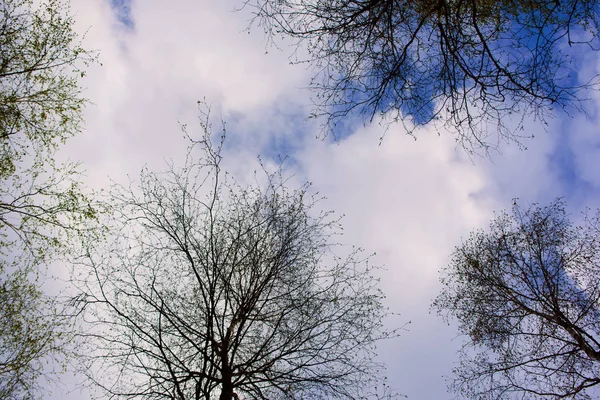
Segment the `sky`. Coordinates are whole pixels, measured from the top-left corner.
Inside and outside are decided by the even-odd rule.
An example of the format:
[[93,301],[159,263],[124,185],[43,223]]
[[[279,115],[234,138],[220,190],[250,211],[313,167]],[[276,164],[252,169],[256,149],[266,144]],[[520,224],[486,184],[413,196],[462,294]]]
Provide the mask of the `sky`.
[[[415,138],[405,134],[401,126],[390,125],[386,133],[378,123],[350,125],[341,140],[319,139],[319,127],[307,119],[311,95],[306,89],[312,72],[304,65],[291,65],[288,58],[293,50],[283,41],[278,48],[269,47],[261,28],[247,29],[251,16],[247,10],[233,11],[240,6],[240,0],[71,0],[78,33],[85,34],[84,46],[98,51],[100,64],[91,65],[83,82],[85,95],[92,102],[85,111],[86,129],[63,147],[58,156],[80,161],[86,171],[86,185],[95,190],[106,188],[111,179],[120,183],[137,176],[145,164],[152,170],[164,170],[166,159],[181,160],[187,146],[179,125],[186,124],[191,135],[200,135],[197,101],[209,103],[214,117],[224,119],[227,129],[226,168],[242,181],[257,167],[257,154],[269,160],[288,155],[287,172],[298,182],[311,181],[315,191],[326,197],[321,206],[343,215],[344,234],[340,241],[376,253],[373,262],[385,268],[380,271],[381,286],[387,296],[386,306],[399,315],[387,321],[390,327],[407,325],[401,336],[380,345],[380,359],[387,364],[387,375],[391,385],[410,399],[450,399],[444,377],[449,376],[462,340],[454,326],[449,326],[428,310],[440,288],[438,271],[446,265],[453,250],[473,229],[485,227],[497,212],[510,207],[515,197],[523,204],[547,203],[563,195],[575,220],[586,207],[600,208],[600,136],[597,129],[600,98],[594,95],[586,104],[588,115],[557,116],[545,127],[537,121],[528,121],[524,130],[536,138],[526,141],[527,150],[505,145],[487,158],[470,157],[457,146],[451,134],[439,135],[429,126],[419,130]],[[597,54],[582,54],[581,71],[590,74],[598,71]],[[74,391],[56,398],[85,399],[88,392]]]

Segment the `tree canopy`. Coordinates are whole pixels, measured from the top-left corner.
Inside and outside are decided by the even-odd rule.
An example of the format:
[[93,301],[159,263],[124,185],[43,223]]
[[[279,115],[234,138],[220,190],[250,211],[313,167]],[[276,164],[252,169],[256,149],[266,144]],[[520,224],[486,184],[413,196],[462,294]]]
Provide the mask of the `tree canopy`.
[[4,231],[8,231],[29,249],[30,254],[56,248],[59,240],[56,235],[67,227],[77,227],[77,222],[71,220],[90,217],[93,213],[88,201],[82,194],[77,165],[72,163],[56,164],[54,156],[58,146],[81,129],[82,109],[86,101],[80,94],[79,80],[84,74],[83,68],[93,59],[93,55],[81,47],[72,26],[73,22],[66,1],[50,0],[35,5],[31,0],[6,0],[0,6],[1,17],[0,26],[0,174],[2,181],[0,188],[0,220]]
[[449,266],[444,270],[442,279],[443,289],[432,306],[445,316],[458,321],[460,331],[471,339],[462,350],[460,365],[455,369],[450,388],[468,398],[559,398],[590,399],[594,391],[589,390],[600,384],[600,212],[588,215],[580,226],[570,223],[563,200],[558,200],[546,207],[533,206],[525,210],[515,204],[512,215],[504,213],[498,215],[487,231],[477,231],[456,250]]
[[[254,184],[240,185],[222,169],[220,145],[213,146],[208,135],[192,147],[185,166],[179,171],[172,166],[165,174],[143,170],[137,185],[113,188],[110,202],[113,215],[105,225],[111,227],[106,241],[94,240],[85,242],[84,255],[74,271],[76,283],[81,291],[76,301],[82,308],[83,340],[88,346],[88,372],[93,381],[114,398],[164,399],[318,399],[393,398],[374,358],[376,342],[394,334],[383,329],[382,318],[388,313],[366,257],[357,249],[342,254],[333,241],[339,220],[330,213],[317,210],[318,199],[311,195],[307,185],[292,190],[281,171],[258,173]],[[201,145],[205,151],[199,159],[193,154]]]
[[0,262],[0,399],[32,399],[49,391],[49,386],[44,387],[45,381],[40,381],[39,377],[52,378],[53,373],[61,371],[63,367],[63,356],[67,354],[66,343],[73,336],[69,336],[68,319],[58,312],[60,305],[55,298],[45,295],[39,287],[36,274],[37,265],[28,266],[20,265],[18,269],[12,268],[3,258]]
[[440,1],[418,0],[245,0],[255,13],[255,21],[274,39],[283,35],[297,40],[296,62],[307,62],[316,70],[311,86],[316,91],[314,116],[323,116],[327,121],[326,126],[335,133],[335,125],[356,114],[368,122],[380,116],[389,121],[402,121],[410,134],[415,127],[437,121],[457,135],[457,143],[472,152],[495,146],[501,141],[520,141],[523,118],[532,116],[543,121],[555,109],[578,109],[582,92],[596,85],[597,79],[579,81],[575,51],[595,51],[599,48],[598,33],[599,22],[598,3],[594,1],[519,0],[515,1],[445,0]]
[[56,150],[66,139],[79,132],[82,121],[82,109],[86,101],[82,98],[79,82],[88,63],[94,59],[93,54],[80,47],[66,1],[52,0],[37,2],[30,0],[2,0],[0,4],[0,326],[0,398],[36,398],[42,391],[37,379],[49,372],[47,365],[51,358],[66,355],[67,320],[61,316],[56,299],[44,294],[40,286],[48,263],[64,250],[72,234],[84,229],[83,221],[95,218],[96,211],[83,192],[77,163],[55,161]]

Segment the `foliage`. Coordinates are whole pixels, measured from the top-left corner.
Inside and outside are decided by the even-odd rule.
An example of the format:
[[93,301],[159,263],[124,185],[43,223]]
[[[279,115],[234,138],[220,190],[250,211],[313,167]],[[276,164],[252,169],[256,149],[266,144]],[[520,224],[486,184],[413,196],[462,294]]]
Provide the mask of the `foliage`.
[[36,393],[48,392],[48,387],[42,387],[40,377],[51,379],[51,372],[59,372],[62,361],[59,356],[66,354],[66,343],[72,337],[69,332],[67,319],[58,312],[56,299],[45,295],[41,292],[37,279],[33,278],[37,274],[36,265],[25,266],[21,265],[14,269],[15,265],[7,265],[3,259],[0,268],[0,336],[0,399],[33,399]]
[[65,322],[56,308],[56,299],[44,295],[40,287],[46,266],[64,251],[69,240],[83,228],[83,222],[94,218],[96,212],[81,188],[79,168],[76,163],[56,161],[56,149],[81,129],[82,109],[86,102],[81,96],[79,80],[84,74],[82,69],[95,57],[80,47],[67,4],[61,0],[34,1],[30,0],[1,0],[0,5],[0,278],[0,318],[3,326],[0,330],[0,398],[33,398],[38,392],[37,378],[47,372],[42,363],[65,354]]
[[[371,274],[372,268],[357,249],[344,256],[337,255],[331,240],[338,222],[329,212],[317,212],[315,198],[308,193],[308,184],[292,191],[280,171],[256,175],[256,183],[244,187],[221,170],[221,145],[213,146],[207,133],[205,139],[192,147],[184,168],[178,171],[171,167],[166,173],[158,174],[143,170],[137,187],[115,187],[112,193],[111,239],[107,241],[87,241],[84,256],[74,270],[75,282],[82,290],[76,301],[82,308],[84,343],[88,345],[90,377],[114,398],[168,399],[317,399],[332,398],[353,399],[376,394],[375,385],[379,383],[379,395],[393,397],[379,374],[380,367],[374,360],[375,343],[395,333],[383,330],[382,319],[387,313],[382,304],[383,296]],[[203,145],[204,157],[195,160],[191,154]]]
[[440,313],[458,320],[460,331],[470,337],[470,341],[462,350],[460,367],[456,368],[451,388],[469,398],[561,398],[590,399],[590,388],[600,384],[600,213],[587,217],[582,225],[574,226],[567,218],[564,201],[558,200],[546,207],[534,206],[523,211],[515,202],[512,215],[501,214],[492,222],[488,232],[478,231],[456,249],[451,264],[444,272],[442,293],[436,299],[433,306]]
[[56,164],[55,153],[58,145],[80,130],[82,108],[86,102],[81,96],[78,80],[85,74],[80,68],[94,59],[76,43],[77,37],[72,29],[73,21],[68,12],[68,4],[60,0],[49,0],[35,6],[31,0],[6,0],[0,6],[2,17],[0,24],[0,159],[0,220],[6,240],[1,244],[5,247],[14,246],[19,240],[37,260],[43,260],[45,252],[60,247],[64,231],[78,227],[83,220],[95,217],[90,202],[82,193],[77,164],[70,163]]
[[0,99],[1,176],[5,179],[15,173],[18,163],[31,156],[38,163],[47,162],[47,153],[78,131],[81,123],[81,112],[85,102],[81,95],[78,80],[85,73],[80,68],[92,60],[92,56],[78,45],[76,34],[72,31],[73,20],[68,14],[68,5],[62,0],[48,0],[36,6],[31,0],[5,0],[0,6],[1,17],[0,26],[0,80],[1,84]]
[[448,0],[437,1],[425,0],[244,0],[255,12],[255,20],[273,40],[279,35],[295,39],[300,51],[297,62],[307,62],[317,70],[311,85],[317,91],[314,116],[324,116],[333,133],[337,123],[356,113],[371,122],[377,115],[388,121],[401,121],[409,133],[417,126],[440,120],[448,130],[457,133],[457,142],[467,150],[473,152],[496,146],[498,141],[519,141],[523,120],[513,125],[507,123],[507,117],[532,115],[543,122],[556,107],[568,110],[578,109],[582,90],[595,86],[596,79],[579,83],[573,53],[598,49],[598,3],[594,1],[519,0],[515,1]]

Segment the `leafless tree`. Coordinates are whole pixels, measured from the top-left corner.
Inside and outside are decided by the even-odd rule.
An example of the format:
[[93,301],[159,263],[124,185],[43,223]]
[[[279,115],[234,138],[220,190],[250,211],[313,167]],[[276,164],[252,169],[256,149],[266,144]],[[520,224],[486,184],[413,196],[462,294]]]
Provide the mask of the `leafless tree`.
[[378,115],[389,121],[402,121],[410,134],[415,127],[439,120],[457,134],[457,142],[469,151],[485,150],[502,140],[519,142],[523,120],[508,125],[506,117],[531,115],[544,121],[556,107],[568,110],[580,109],[581,90],[595,86],[595,78],[581,82],[577,79],[577,61],[574,54],[598,50],[598,2],[586,0],[499,0],[245,0],[244,4],[255,12],[255,20],[273,40],[281,35],[293,38],[299,46],[297,62],[307,62],[316,69],[311,86],[316,92],[314,116],[325,116],[326,126],[335,132],[335,124],[352,115],[359,115],[370,122]]
[[[178,172],[173,166],[164,174],[142,171],[138,186],[115,188],[112,193],[113,219],[107,223],[110,228],[107,241],[86,243],[84,260],[75,269],[75,281],[82,290],[76,301],[82,308],[84,335],[90,375],[112,398],[175,399],[286,399],[365,398],[386,391],[379,364],[374,361],[375,343],[394,334],[383,329],[382,318],[388,313],[382,305],[383,296],[371,274],[371,267],[358,249],[339,257],[331,240],[339,223],[331,213],[315,211],[316,200],[308,191],[308,184],[296,190],[288,189],[281,171],[256,175],[256,183],[246,186],[239,184],[221,170],[221,146],[211,144],[209,135],[193,146],[184,168]],[[200,145],[205,149],[204,158],[195,161],[191,155]]]
[[489,232],[477,231],[458,248],[442,279],[444,289],[432,306],[445,316],[457,319],[462,333],[469,336],[470,341],[461,351],[461,360],[450,387],[468,398],[496,399],[503,398],[560,398],[589,399],[600,382],[600,214],[588,215],[582,225],[574,226],[566,215],[564,202],[560,199],[543,208],[536,206],[523,210],[515,203],[512,215],[500,214],[492,223]]

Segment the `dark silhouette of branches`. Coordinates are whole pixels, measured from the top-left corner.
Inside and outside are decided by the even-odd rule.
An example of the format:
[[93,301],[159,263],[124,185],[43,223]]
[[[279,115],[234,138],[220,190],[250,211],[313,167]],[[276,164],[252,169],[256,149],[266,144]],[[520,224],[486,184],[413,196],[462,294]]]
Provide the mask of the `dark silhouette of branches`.
[[547,207],[542,208],[535,206],[523,211],[515,202],[512,215],[501,214],[492,222],[489,232],[477,231],[456,250],[450,265],[444,272],[442,280],[444,287],[433,306],[440,314],[457,319],[462,333],[469,336],[470,342],[462,349],[460,365],[456,369],[450,387],[468,398],[563,398],[590,399],[589,389],[600,384],[600,214],[587,217],[582,225],[574,226],[567,218],[564,201],[558,200]]
[[[381,367],[374,360],[375,343],[395,333],[383,330],[382,319],[387,313],[382,304],[382,295],[370,273],[371,267],[358,249],[343,256],[337,254],[331,241],[339,221],[330,213],[316,211],[316,199],[308,191],[308,184],[292,191],[281,172],[258,174],[256,183],[246,186],[237,183],[221,169],[221,144],[212,145],[208,132],[204,139],[192,146],[185,167],[179,171],[172,167],[166,173],[158,174],[143,170],[137,187],[117,187],[112,193],[113,217],[108,241],[85,243],[85,256],[75,269],[76,281],[82,292],[76,301],[82,308],[84,342],[89,344],[89,374],[111,397],[154,399],[317,399],[332,398],[351,399],[369,396],[392,397],[379,374]],[[191,155],[200,147],[205,151],[202,159],[194,159]]]
[[348,116],[358,114],[369,122],[379,115],[388,121],[402,121],[410,134],[416,126],[438,121],[457,134],[457,143],[471,152],[496,146],[498,141],[520,141],[523,119],[515,125],[507,124],[506,118],[512,115],[523,118],[528,115],[544,120],[555,108],[578,109],[581,91],[595,86],[597,80],[578,82],[574,51],[598,50],[598,5],[596,1],[519,0],[515,1],[463,0],[245,0],[255,13],[255,22],[262,26],[271,39],[284,35],[296,39],[301,54],[309,53],[294,61],[310,63],[316,70],[311,86],[316,91],[315,116],[325,117],[327,127],[335,133],[335,125]]

